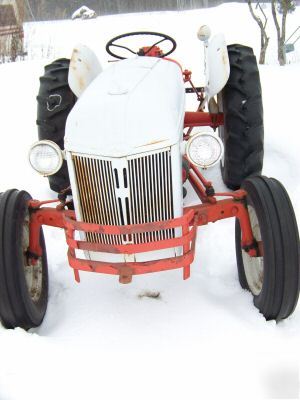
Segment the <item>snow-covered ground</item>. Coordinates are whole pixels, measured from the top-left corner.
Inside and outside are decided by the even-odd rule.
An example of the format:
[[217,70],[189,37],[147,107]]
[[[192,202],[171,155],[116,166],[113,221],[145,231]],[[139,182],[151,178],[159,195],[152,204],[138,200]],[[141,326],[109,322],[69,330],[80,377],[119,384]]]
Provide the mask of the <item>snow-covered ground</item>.
[[[181,271],[177,271],[134,277],[132,285],[119,285],[116,277],[82,273],[80,285],[74,282],[72,271],[68,266],[63,232],[51,229],[46,229],[46,236],[50,274],[50,293],[48,311],[41,327],[30,331],[0,329],[0,400],[101,399],[220,399],[299,398],[300,334],[300,306],[290,318],[278,324],[266,321],[253,305],[251,295],[240,288],[237,277],[234,246],[234,221],[228,220],[199,229],[197,243],[197,256],[192,268],[191,280],[183,282]],[[74,43],[83,42],[91,46],[105,65],[108,58],[104,50],[106,41],[120,33],[141,30],[163,31],[177,39],[178,47],[174,55],[185,67],[193,70],[196,85],[202,83],[202,48],[195,35],[200,24],[209,24],[214,32],[225,31],[227,43],[237,42],[253,46],[258,54],[259,32],[245,5],[235,3],[210,9],[177,13],[173,12],[100,17],[94,20],[28,24],[25,29],[29,60],[0,66],[1,145],[0,150],[0,192],[13,187],[25,189],[37,198],[44,199],[52,196],[46,181],[31,170],[26,159],[29,146],[37,139],[35,99],[43,66],[54,57],[69,56]],[[275,65],[276,49],[273,39],[268,56],[268,65],[260,67],[265,113],[265,154],[264,173],[282,181],[289,191],[300,225],[300,175],[298,118],[300,83],[300,63],[294,63],[283,68]],[[300,11],[298,6],[296,13],[288,17],[288,32],[293,31],[299,23]],[[223,187],[217,167],[207,173],[219,189]],[[160,291],[158,300],[142,296],[147,290]],[[185,204],[192,204],[196,198],[189,193]]]

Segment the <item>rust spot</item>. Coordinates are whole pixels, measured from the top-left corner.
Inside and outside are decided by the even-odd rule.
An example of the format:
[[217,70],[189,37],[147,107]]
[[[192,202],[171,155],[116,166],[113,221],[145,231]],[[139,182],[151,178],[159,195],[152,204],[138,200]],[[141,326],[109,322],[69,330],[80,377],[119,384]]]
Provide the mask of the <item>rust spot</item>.
[[119,282],[123,284],[126,284],[131,283],[132,279],[133,270],[129,267],[123,266],[119,268]]
[[263,243],[262,241],[258,241],[257,243],[258,249],[258,257],[262,257],[264,256],[264,252]]
[[223,51],[222,54],[222,62],[226,67],[227,63],[227,56],[226,52]]
[[87,264],[91,271],[94,272],[96,271],[95,267],[91,264],[89,263]]
[[132,282],[132,275],[120,275],[119,278],[119,282],[123,284],[128,284]]
[[81,76],[79,76],[78,79],[79,87],[82,92],[84,90],[86,85],[85,86],[85,81],[83,77]]
[[232,210],[232,215],[234,215],[234,216],[238,214],[238,210],[239,211],[237,207],[233,207]]
[[208,219],[207,215],[203,213],[204,214],[199,214],[199,220],[200,220],[202,224],[208,224]]

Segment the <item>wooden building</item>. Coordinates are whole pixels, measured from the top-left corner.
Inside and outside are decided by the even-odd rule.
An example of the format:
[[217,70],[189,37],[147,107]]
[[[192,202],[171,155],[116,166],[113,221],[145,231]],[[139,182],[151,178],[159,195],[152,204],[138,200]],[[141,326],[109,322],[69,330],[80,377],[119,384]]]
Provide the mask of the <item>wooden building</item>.
[[18,56],[23,53],[23,37],[24,35],[22,22],[17,1],[11,0],[0,0],[0,62],[11,61],[15,61]]

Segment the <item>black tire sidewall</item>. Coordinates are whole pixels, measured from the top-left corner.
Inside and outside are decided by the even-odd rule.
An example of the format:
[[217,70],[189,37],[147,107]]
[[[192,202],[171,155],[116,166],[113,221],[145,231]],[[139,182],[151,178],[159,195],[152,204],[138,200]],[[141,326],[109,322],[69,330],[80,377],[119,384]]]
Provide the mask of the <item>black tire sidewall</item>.
[[38,301],[34,302],[30,297],[26,282],[24,267],[24,256],[22,247],[23,227],[24,219],[28,209],[28,201],[32,198],[27,192],[23,191],[12,190],[5,193],[1,199],[0,207],[3,211],[0,216],[1,238],[2,253],[0,263],[1,286],[3,290],[0,295],[1,301],[0,311],[3,324],[9,328],[20,327],[27,329],[40,325],[44,317],[47,308],[48,296],[48,270],[45,244],[42,229],[40,236],[40,243],[43,251],[42,262],[42,287],[41,294]]
[[[274,245],[278,242],[276,233],[278,229],[276,222],[276,213],[273,207],[265,201],[266,200],[262,194],[263,187],[258,181],[258,186],[260,186],[260,191],[253,187],[247,180],[242,186],[244,190],[246,190],[248,194],[247,199],[247,204],[253,207],[256,213],[261,233],[264,253],[264,275],[262,288],[259,295],[253,295],[255,305],[264,315],[271,306],[272,308],[272,298],[271,294],[275,292],[275,281],[277,277],[275,273],[277,271],[271,266],[275,266],[276,261]],[[276,244],[280,246],[280,242]],[[266,212],[267,208],[269,212]],[[275,235],[273,229],[275,229]]]
[[221,111],[224,115],[224,126],[219,128],[219,136],[223,139],[224,149],[223,166],[220,162],[222,178],[227,187],[234,190],[238,189],[247,177],[261,174],[263,163],[263,145],[264,137],[262,97],[258,66],[252,49],[246,46],[236,44],[228,46],[228,53],[230,65],[230,75],[228,81],[223,89],[218,95],[218,103],[221,103]]
[[[40,79],[40,86],[37,98],[37,116],[38,134],[39,140],[50,140],[54,142],[63,150],[64,146],[65,129],[67,118],[75,103],[77,98],[69,86],[68,81],[68,75],[70,59],[59,59],[46,66],[44,74]],[[48,177],[50,188],[56,192],[59,192],[67,188],[70,184],[67,163],[64,159],[61,169],[56,173]],[[61,102],[59,106],[52,111],[47,108],[47,102],[52,95],[56,95],[61,97]]]
[[[300,258],[299,253],[299,237],[296,219],[291,203],[286,191],[278,181],[262,176],[247,179],[241,187],[247,192],[247,204],[252,206],[256,213],[261,233],[264,255],[264,274],[261,292],[257,295],[253,294],[254,303],[267,320],[274,319],[278,321],[288,317],[294,310],[298,301],[300,282],[299,262]],[[239,279],[241,286],[246,289],[250,290],[246,277],[242,255],[241,242],[241,232],[239,223],[236,221],[236,251]]]

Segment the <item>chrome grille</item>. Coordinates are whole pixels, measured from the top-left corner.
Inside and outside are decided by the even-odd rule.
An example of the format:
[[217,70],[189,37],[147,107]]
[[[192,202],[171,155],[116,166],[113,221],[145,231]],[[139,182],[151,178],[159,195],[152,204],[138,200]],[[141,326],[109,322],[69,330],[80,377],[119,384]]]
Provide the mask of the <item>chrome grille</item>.
[[[128,160],[128,166],[130,187],[131,199],[131,220],[133,224],[146,223],[165,220],[173,218],[172,184],[171,173],[171,158],[169,150],[141,157]],[[160,231],[138,234],[134,234],[134,242],[137,243],[153,241],[171,238],[174,234],[173,230]]]
[[[93,223],[108,225],[120,225],[121,223],[119,216],[118,207],[116,199],[113,175],[111,162],[103,160],[76,155],[73,158],[78,189],[80,203],[83,221]],[[121,244],[121,239],[120,235],[116,236],[100,234],[87,233],[87,240],[94,242],[98,242],[108,244]]]
[[[142,224],[170,219],[174,217],[172,186],[171,151],[168,149],[163,151],[149,154],[139,157],[134,156],[115,161],[114,159],[106,160],[75,154],[72,155],[77,185],[82,218],[86,222],[108,225]],[[164,230],[165,231],[143,233],[131,235],[104,235],[88,233],[86,238],[90,241],[110,244],[133,243],[145,243],[174,237],[174,229]]]

